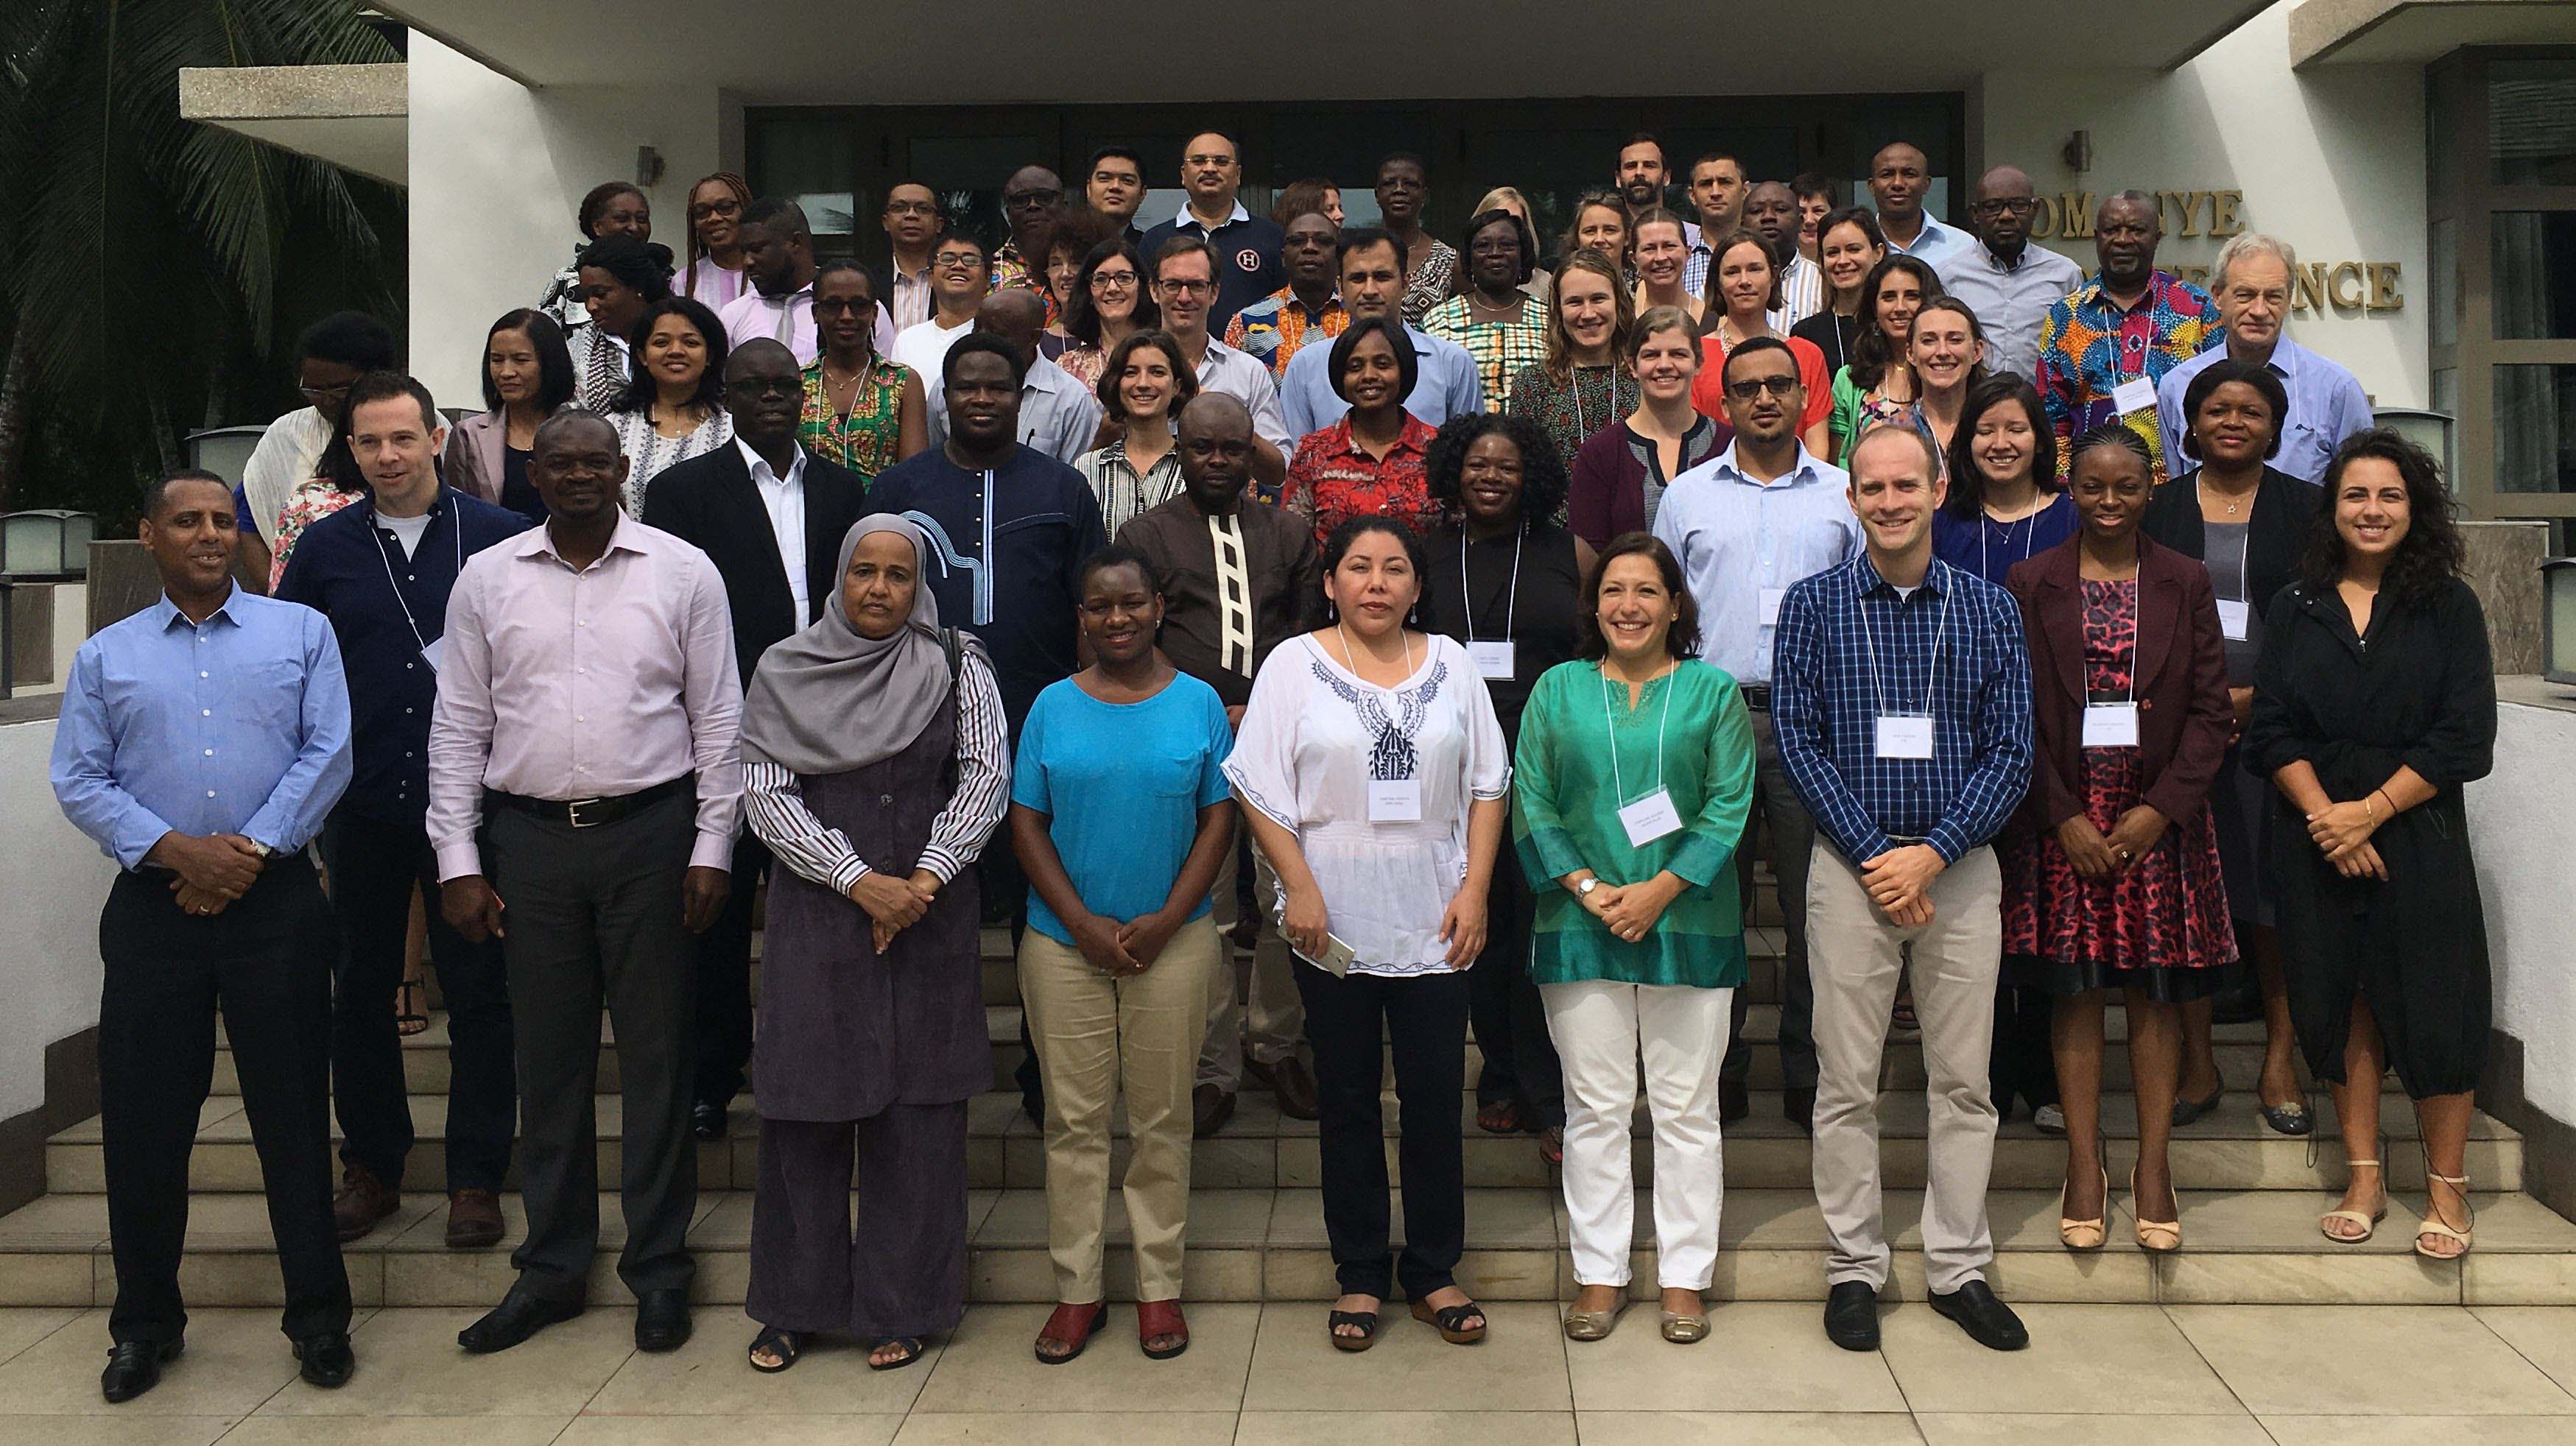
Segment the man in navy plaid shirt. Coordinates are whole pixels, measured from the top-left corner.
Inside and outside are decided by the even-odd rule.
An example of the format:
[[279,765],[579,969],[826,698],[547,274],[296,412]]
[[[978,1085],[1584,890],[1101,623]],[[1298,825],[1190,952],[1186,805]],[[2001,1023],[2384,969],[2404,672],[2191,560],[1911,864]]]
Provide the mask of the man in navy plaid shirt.
[[2000,874],[1989,842],[2024,797],[2032,760],[2030,683],[2022,620],[2008,592],[1933,558],[1930,521],[1945,496],[1937,455],[1913,428],[1884,427],[1865,434],[1851,454],[1850,499],[1866,537],[1866,554],[1792,585],[1779,611],[1772,676],[1773,717],[1782,761],[1820,832],[1809,869],[1808,928],[1819,1077],[1812,1156],[1815,1185],[1832,1241],[1825,1329],[1838,1346],[1869,1351],[1880,1342],[1875,1300],[1891,1266],[1878,1177],[1877,1081],[1893,995],[1908,954],[1929,1079],[1929,1185],[1922,1218],[1931,1306],[1991,1349],[2021,1349],[2028,1333],[1983,1279],[1993,1253],[1985,1203],[1997,1120],[1986,1073],[2000,955]]

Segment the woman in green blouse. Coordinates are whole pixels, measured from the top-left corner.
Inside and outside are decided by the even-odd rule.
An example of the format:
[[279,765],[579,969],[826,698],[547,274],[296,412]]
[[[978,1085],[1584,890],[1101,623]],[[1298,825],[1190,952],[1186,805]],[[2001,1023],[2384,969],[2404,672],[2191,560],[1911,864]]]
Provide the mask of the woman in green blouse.
[[1579,1293],[1563,1324],[1568,1338],[1593,1341],[1608,1335],[1627,1294],[1635,1189],[1629,1137],[1641,1049],[1654,1139],[1654,1197],[1664,1338],[1687,1345],[1709,1330],[1701,1293],[1713,1282],[1722,1181],[1717,1079],[1728,1036],[1732,992],[1747,976],[1741,914],[1731,868],[1754,786],[1754,736],[1736,681],[1696,658],[1697,612],[1675,556],[1649,533],[1631,532],[1609,542],[1589,577],[1585,660],[1558,665],[1540,678],[1525,709],[1515,764],[1515,842],[1537,898],[1531,975],[1538,983],[1564,1073],[1567,1115],[1563,1175]]

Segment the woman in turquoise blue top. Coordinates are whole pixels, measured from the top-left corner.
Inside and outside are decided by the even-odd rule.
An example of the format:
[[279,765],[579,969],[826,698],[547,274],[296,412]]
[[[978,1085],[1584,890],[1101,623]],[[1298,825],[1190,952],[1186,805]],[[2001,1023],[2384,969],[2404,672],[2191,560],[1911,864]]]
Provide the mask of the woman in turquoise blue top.
[[1156,1360],[1179,1354],[1189,1344],[1180,1298],[1185,1217],[1191,1174],[1192,1089],[1212,984],[1223,959],[1208,896],[1232,843],[1230,788],[1221,768],[1234,743],[1223,704],[1210,686],[1177,670],[1154,649],[1164,607],[1146,558],[1114,545],[1092,555],[1078,572],[1078,621],[1095,663],[1040,693],[1020,733],[1009,818],[1014,847],[1030,881],[1028,924],[1019,949],[1020,982],[1044,1084],[1049,1233],[1059,1302],[1034,1346],[1040,1362],[1059,1365],[1079,1354],[1104,1320],[1103,1225],[1109,1176],[1111,1111],[1123,1095],[1133,1150],[1123,1186],[1137,1256],[1139,1345]]
[[1718,1087],[1734,989],[1747,977],[1740,903],[1730,872],[1754,789],[1755,753],[1749,715],[1735,680],[1696,658],[1697,611],[1676,558],[1648,533],[1628,533],[1607,544],[1588,581],[1585,657],[1543,674],[1526,705],[1515,763],[1515,842],[1537,899],[1531,966],[1563,1064],[1567,1115],[1563,1175],[1579,1293],[1563,1324],[1572,1340],[1606,1337],[1626,1296],[1635,1207],[1630,1132],[1641,1052],[1654,1137],[1656,1231],[1665,1339],[1687,1344],[1708,1333],[1702,1294],[1714,1279],[1722,1182]]

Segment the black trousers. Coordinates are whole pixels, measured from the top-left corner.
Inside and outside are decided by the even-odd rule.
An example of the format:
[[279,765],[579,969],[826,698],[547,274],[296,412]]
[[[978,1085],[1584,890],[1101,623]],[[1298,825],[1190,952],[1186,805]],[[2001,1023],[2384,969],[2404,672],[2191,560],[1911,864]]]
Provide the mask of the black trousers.
[[603,1000],[616,1034],[624,1118],[620,1196],[628,1233],[618,1273],[634,1292],[687,1287],[695,1274],[684,1236],[696,1203],[697,1153],[688,1129],[691,1102],[692,982],[680,887],[695,839],[695,801],[685,791],[616,822],[584,829],[505,809],[489,814],[486,835],[494,886],[505,903],[504,936],[521,1094],[521,1167],[528,1231],[513,1257],[524,1287],[557,1301],[582,1298],[598,1239],[595,1092]]
[[[1782,913],[1785,951],[1782,968],[1782,996],[1777,1041],[1785,1088],[1813,1090],[1819,1077],[1813,1026],[1814,990],[1807,949],[1806,914],[1808,868],[1815,827],[1779,755],[1769,710],[1752,710],[1757,762],[1755,793],[1735,862],[1744,919],[1750,928],[1756,898],[1753,842],[1757,825],[1767,832],[1770,858]],[[1732,1084],[1748,1080],[1752,1049],[1746,1030],[1751,990],[1738,988],[1733,995],[1729,1040],[1721,1061],[1721,1078]]]
[[[1453,1284],[1465,1234],[1460,1097],[1464,1087],[1464,1034],[1469,1008],[1468,974],[1446,972],[1401,979],[1354,974],[1341,979],[1302,961],[1292,967],[1303,1000],[1319,1095],[1319,1141],[1324,1217],[1342,1291],[1387,1297],[1394,1282],[1413,1300]],[[1400,1259],[1391,1254],[1389,1181],[1383,1139],[1383,1055],[1391,1042],[1400,1117],[1399,1159],[1404,1193],[1405,1243]]]
[[707,931],[691,939],[695,988],[695,1102],[724,1106],[742,1090],[753,1046],[753,1013],[750,995],[750,954],[755,899],[760,882],[771,872],[772,854],[756,837],[746,830],[737,840],[731,862],[732,885],[724,911]]
[[124,873],[113,886],[99,923],[104,976],[99,1031],[103,1151],[117,1295],[109,1324],[113,1341],[168,1342],[187,1325],[179,1279],[189,1208],[188,1169],[201,1108],[211,1086],[217,1013],[222,1016],[262,1174],[284,1287],[283,1331],[293,1340],[347,1329],[352,1315],[350,1290],[334,1228],[328,1097],[330,976],[337,945],[331,915],[310,862],[299,855],[271,860],[245,896],[211,918],[184,913],[160,871]]
[[2039,1108],[2059,1102],[2050,1030],[2054,1002],[2052,996],[2038,990],[2016,988],[2008,984],[1997,987],[1996,1022],[1990,1049],[1990,1094],[1999,1113],[2009,1117],[2016,1097],[2026,1101],[2034,1114]]
[[1543,1003],[1529,972],[1534,906],[1530,885],[1514,862],[1505,859],[1495,867],[1488,895],[1488,940],[1468,978],[1472,1029],[1484,1061],[1476,1084],[1479,1106],[1508,1100],[1520,1103],[1540,1128],[1564,1124],[1564,1099],[1561,1066],[1550,1035]]
[[331,1043],[334,1100],[343,1135],[341,1157],[398,1190],[414,1139],[393,997],[402,977],[411,898],[417,887],[425,900],[429,939],[449,1018],[451,1068],[445,1145],[446,1189],[501,1189],[507,1171],[516,1119],[516,1080],[506,976],[500,941],[470,944],[442,917],[435,853],[420,824],[365,817],[344,808],[334,813],[322,837],[333,908],[344,942],[336,971]]
[[[1028,880],[1007,837],[1007,822],[989,843],[974,865],[978,871],[985,924],[1007,923],[1015,957],[1027,923]],[[1022,1055],[1012,1077],[1029,1113],[1042,1118],[1044,1094],[1039,1064],[1023,1000],[1019,1039]]]

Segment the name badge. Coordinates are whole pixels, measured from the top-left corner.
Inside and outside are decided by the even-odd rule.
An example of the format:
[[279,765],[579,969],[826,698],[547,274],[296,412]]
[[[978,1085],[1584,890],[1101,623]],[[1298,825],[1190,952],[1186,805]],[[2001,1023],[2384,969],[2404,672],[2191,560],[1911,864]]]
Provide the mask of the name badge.
[[2117,384],[2112,393],[2113,405],[2124,415],[2154,408],[2157,404],[2156,389],[2153,381],[2145,377],[2139,377]]
[[1881,759],[1931,759],[1934,755],[1933,718],[1921,715],[1880,715],[1876,721],[1876,756]]
[[1759,595],[1759,625],[1763,627],[1775,627],[1785,598],[1787,588],[1761,588]]
[[2087,747],[2135,747],[2139,742],[2138,708],[2133,701],[2113,704],[2096,704],[2085,707],[2082,724],[2082,746]]
[[2222,626],[2223,635],[2227,640],[2246,641],[2250,635],[2250,620],[2251,610],[2249,601],[2220,598],[2216,603]]
[[1371,780],[1368,786],[1368,817],[1371,822],[1418,822],[1421,817],[1421,786],[1419,780]]
[[421,659],[435,672],[439,671],[441,666],[445,641],[445,635],[433,640],[420,650]]
[[1666,789],[1659,788],[1644,798],[1620,807],[1618,814],[1632,847],[1639,847],[1681,829],[1683,823]]
[[1515,644],[1509,640],[1468,641],[1466,649],[1480,677],[1487,680],[1506,681],[1513,679],[1515,664]]

